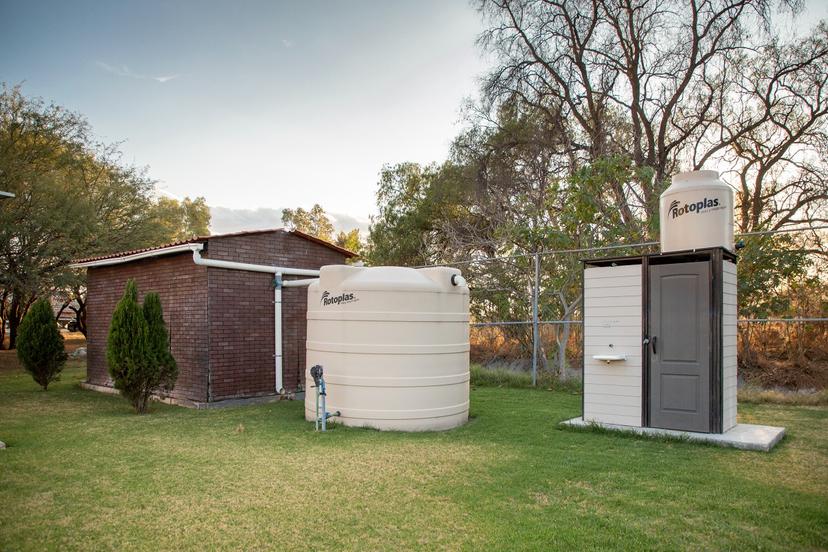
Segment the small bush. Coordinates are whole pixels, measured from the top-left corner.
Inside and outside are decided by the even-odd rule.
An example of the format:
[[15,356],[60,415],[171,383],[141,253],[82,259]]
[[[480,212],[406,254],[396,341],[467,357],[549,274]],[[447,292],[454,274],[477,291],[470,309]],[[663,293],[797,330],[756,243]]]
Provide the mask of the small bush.
[[177,376],[177,368],[173,358],[169,351],[167,333],[163,323],[160,300],[156,294],[149,294],[147,298],[148,302],[142,309],[138,302],[138,291],[134,281],[130,280],[127,284],[124,294],[114,311],[108,337],[107,350],[107,359],[110,373],[116,386],[124,397],[128,399],[138,413],[145,413],[151,396],[162,388],[171,390]]
[[151,353],[154,358],[155,372],[153,376],[157,381],[159,387],[168,392],[173,388],[178,375],[178,370],[176,362],[171,353],[168,333],[165,325],[160,297],[157,293],[149,293],[144,297],[143,312],[148,328],[148,341]]
[[64,340],[58,329],[50,302],[46,299],[41,299],[33,304],[20,324],[17,345],[17,355],[21,363],[43,390],[47,390],[49,383],[58,379],[67,358],[64,348]]

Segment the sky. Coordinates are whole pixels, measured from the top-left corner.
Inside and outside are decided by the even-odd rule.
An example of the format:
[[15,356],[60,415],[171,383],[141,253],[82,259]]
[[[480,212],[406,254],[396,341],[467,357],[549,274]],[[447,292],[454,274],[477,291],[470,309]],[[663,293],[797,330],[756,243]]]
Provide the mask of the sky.
[[0,0],[0,82],[23,85],[24,94],[42,97],[86,116],[99,140],[119,143],[126,163],[147,166],[161,193],[177,198],[203,196],[214,209],[214,231],[280,225],[279,208],[320,204],[344,225],[364,224],[375,211],[376,186],[383,163],[442,161],[446,157],[451,139],[460,131],[463,100],[475,94],[486,63],[474,40],[483,28],[480,15],[466,0],[284,2],[266,1],[207,1],[39,2]]
[[[375,193],[381,166],[406,161],[425,163],[445,160],[451,139],[462,129],[461,109],[465,99],[475,96],[488,63],[475,42],[484,25],[479,14],[467,0],[232,1],[202,0],[45,1],[0,0],[0,82],[23,85],[24,94],[41,97],[86,115],[100,140],[119,143],[127,163],[148,167],[148,175],[157,181],[159,192],[176,198],[204,196],[213,209],[213,232],[281,226],[281,208],[321,205],[333,216],[338,229],[367,228],[368,217],[376,212]],[[804,0],[804,13],[794,27],[828,17],[828,1]]]

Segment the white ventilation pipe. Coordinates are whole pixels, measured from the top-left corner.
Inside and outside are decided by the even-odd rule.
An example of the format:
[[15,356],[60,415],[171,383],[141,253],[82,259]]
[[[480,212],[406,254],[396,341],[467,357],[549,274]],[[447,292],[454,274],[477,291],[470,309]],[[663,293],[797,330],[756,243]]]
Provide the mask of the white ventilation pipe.
[[308,279],[303,279],[286,281],[282,282],[284,287],[300,287],[307,286],[314,282],[318,280],[317,278],[312,278]]
[[318,270],[289,268],[276,266],[262,265],[212,259],[205,259],[201,257],[199,249],[193,248],[193,261],[198,265],[219,268],[276,274],[304,276],[319,276],[320,271]]
[[301,269],[263,265],[213,259],[205,259],[201,257],[200,252],[203,244],[192,244],[193,261],[196,265],[226,269],[274,274],[274,348],[275,390],[277,394],[284,394],[283,375],[282,311],[282,287],[293,287],[306,286],[315,281],[316,278],[288,281],[282,281],[282,275],[313,276],[319,277],[320,270]]

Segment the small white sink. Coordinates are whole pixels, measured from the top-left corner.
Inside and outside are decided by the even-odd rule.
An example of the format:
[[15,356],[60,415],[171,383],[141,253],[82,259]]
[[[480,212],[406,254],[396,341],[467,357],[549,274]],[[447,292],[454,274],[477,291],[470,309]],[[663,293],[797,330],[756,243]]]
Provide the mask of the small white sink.
[[592,359],[603,361],[608,364],[612,362],[621,361],[626,361],[626,354],[617,354],[615,355],[593,355]]

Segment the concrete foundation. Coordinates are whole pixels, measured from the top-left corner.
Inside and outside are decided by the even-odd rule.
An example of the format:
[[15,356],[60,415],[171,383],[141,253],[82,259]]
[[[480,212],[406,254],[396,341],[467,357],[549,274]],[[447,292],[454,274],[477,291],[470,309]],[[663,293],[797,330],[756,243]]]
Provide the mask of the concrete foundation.
[[598,427],[606,430],[637,434],[647,437],[664,437],[681,439],[746,450],[769,452],[785,435],[785,428],[779,427],[749,424],[738,424],[731,429],[721,434],[707,433],[701,433],[645,427],[638,427],[604,423],[585,422],[581,416],[560,423],[566,427]]
[[[209,402],[200,402],[183,399],[164,397],[154,395],[152,398],[156,401],[183,407],[197,409],[211,409],[270,403],[282,400],[304,400],[304,392],[279,395],[273,394],[254,397],[231,399]],[[118,390],[111,387],[92,384],[87,382],[81,382],[80,386],[84,389],[115,395],[121,394]]]

